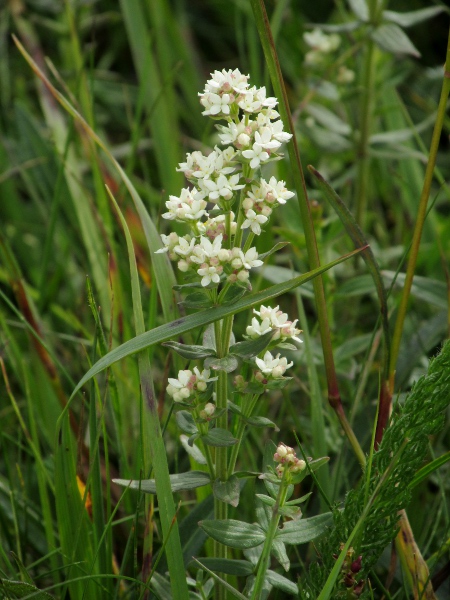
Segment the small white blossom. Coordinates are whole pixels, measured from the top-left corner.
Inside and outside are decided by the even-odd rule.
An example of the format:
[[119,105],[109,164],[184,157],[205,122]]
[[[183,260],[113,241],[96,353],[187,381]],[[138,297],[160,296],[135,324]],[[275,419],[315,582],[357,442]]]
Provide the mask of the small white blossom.
[[167,394],[173,398],[175,402],[181,402],[194,395],[194,386],[196,378],[192,371],[188,370],[179,371],[177,379],[171,378],[168,379],[169,384],[167,387]]
[[165,247],[160,249],[154,253],[162,253],[169,252],[169,257],[173,253],[174,247],[178,244],[179,238],[175,232],[171,232],[169,236],[161,234],[161,239]]
[[321,31],[320,29],[316,28],[312,32],[308,32],[304,33],[303,37],[306,43],[312,48],[317,51],[324,53],[324,54],[332,52],[338,48],[341,41],[340,36],[336,34],[332,34],[328,35]]
[[258,253],[255,247],[251,248],[244,254],[242,250],[239,250],[239,256],[245,269],[249,269],[258,267],[262,265],[264,262],[258,259]]
[[216,283],[216,284],[220,282],[220,276],[217,267],[213,266],[207,266],[206,266],[197,270],[197,273],[202,276],[201,285],[204,287],[208,286],[211,283]]
[[250,209],[245,212],[246,218],[243,223],[241,227],[243,229],[250,228],[254,234],[259,235],[261,234],[261,225],[268,221],[268,217],[261,214],[256,214],[254,210]]
[[251,325],[246,327],[246,334],[252,339],[256,339],[261,336],[273,330],[272,329],[271,324],[269,319],[263,319],[261,323],[254,317],[252,319]]
[[284,374],[287,368],[290,368],[293,364],[293,362],[288,363],[286,357],[280,357],[279,353],[275,358],[269,351],[265,351],[264,360],[257,357],[255,359],[256,364],[262,373],[267,376],[271,377],[275,379],[281,378]]
[[243,151],[242,154],[245,158],[250,159],[250,167],[253,169],[257,168],[262,163],[266,162],[270,157],[269,151],[278,149],[280,147],[281,143],[276,140],[271,140],[271,132],[269,128],[262,128],[261,130],[255,132],[255,142],[251,149]]
[[201,102],[205,108],[202,114],[207,115],[215,116],[220,115],[230,115],[230,105],[234,102],[235,98],[233,94],[226,94],[220,95],[213,93],[202,95]]
[[239,185],[239,173],[228,178],[224,175],[220,175],[217,180],[207,179],[200,180],[201,189],[208,195],[208,199],[213,202],[221,199],[230,200],[232,197],[234,191],[242,189],[245,185]]
[[180,237],[178,245],[174,247],[174,252],[178,255],[184,257],[188,257],[192,252],[196,241],[195,238],[190,238],[190,236],[186,236],[184,237]]

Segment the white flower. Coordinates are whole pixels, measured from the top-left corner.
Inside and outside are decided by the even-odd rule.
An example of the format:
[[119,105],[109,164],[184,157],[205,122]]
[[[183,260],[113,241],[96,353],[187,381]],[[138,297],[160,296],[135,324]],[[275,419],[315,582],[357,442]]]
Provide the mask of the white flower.
[[245,269],[249,269],[258,267],[262,265],[264,262],[258,259],[258,253],[255,247],[251,248],[244,254],[242,250],[239,250],[239,256]]
[[230,105],[234,102],[235,98],[233,94],[227,94],[219,95],[214,93],[210,93],[205,95],[201,97],[201,102],[205,107],[205,111],[201,114],[214,116],[217,115],[230,115]]
[[316,28],[311,32],[306,32],[303,36],[306,43],[312,48],[317,51],[324,53],[329,53],[335,50],[339,47],[341,39],[339,35],[335,34],[328,35],[322,32],[320,29]]
[[207,194],[210,201],[216,201],[223,197],[226,200],[230,200],[233,195],[233,191],[241,189],[246,186],[238,184],[240,178],[239,173],[228,178],[224,174],[220,174],[216,181],[209,179],[205,179],[201,180],[200,185],[203,191]]
[[267,127],[255,132],[255,142],[252,147],[252,149],[243,151],[242,154],[245,158],[250,159],[250,166],[253,170],[258,167],[260,163],[265,162],[269,159],[270,155],[267,151],[277,149],[280,147],[281,143],[275,140],[271,141],[271,130]]
[[293,362],[287,363],[287,359],[284,357],[280,357],[280,353],[275,357],[268,351],[265,352],[264,359],[257,358],[256,356],[255,361],[258,367],[263,374],[276,379],[282,377],[287,369],[293,365]]
[[200,242],[200,246],[204,253],[206,257],[211,258],[217,257],[219,252],[222,248],[222,243],[223,237],[221,233],[212,242],[207,238],[201,235]]
[[188,257],[192,252],[196,241],[195,238],[190,238],[190,236],[186,236],[184,237],[180,237],[178,245],[174,247],[174,252],[178,255],[184,257]]
[[[217,377],[210,377],[210,369],[205,369],[201,373],[197,367],[194,367],[194,373],[196,376],[196,385],[197,389],[200,389],[199,385],[200,383],[204,384],[215,381],[219,378]],[[200,390],[203,391],[205,390]]]
[[169,396],[173,397],[175,402],[181,402],[187,399],[194,394],[194,390],[193,390],[196,378],[190,370],[183,370],[178,372],[178,379],[170,378],[168,380],[169,384],[166,389]]
[[271,132],[271,137],[282,143],[287,142],[292,138],[292,134],[283,131],[283,121],[279,120],[272,123],[268,123],[267,126]]
[[269,202],[271,201],[275,201],[279,204],[285,204],[287,200],[294,196],[293,192],[287,190],[285,186],[285,182],[281,180],[277,181],[275,177],[271,177],[271,178],[267,184],[263,179],[261,183],[264,183],[266,191],[266,198]]
[[214,266],[205,266],[205,267],[198,269],[197,272],[201,277],[202,275],[201,285],[204,287],[208,286],[211,283],[216,283],[216,284],[220,282],[220,276],[218,272],[218,268]]
[[169,201],[166,201],[166,206],[169,210],[169,212],[163,214],[162,217],[169,220],[185,221],[186,222],[199,220],[202,216],[206,214],[206,202],[200,198],[198,193],[199,192],[185,188],[182,189],[180,197],[169,195]]
[[232,89],[238,93],[244,91],[248,86],[248,80],[249,76],[243,75],[238,69],[232,70],[228,70],[223,69],[222,71],[215,71],[211,75],[211,79],[206,82],[205,86],[204,93],[212,92],[217,93],[221,91],[229,91]]
[[165,247],[160,249],[155,252],[156,253],[162,253],[169,252],[169,254],[173,252],[174,247],[178,244],[179,239],[177,234],[175,232],[171,232],[169,236],[167,236],[163,234],[161,234],[161,239]]
[[256,214],[254,210],[248,209],[245,214],[246,218],[242,224],[241,229],[245,229],[250,227],[250,228],[254,234],[259,235],[261,234],[261,225],[268,221],[268,217],[261,214]]
[[272,329],[269,318],[263,319],[261,323],[254,317],[252,319],[251,325],[246,328],[246,333],[251,339],[255,339],[273,330]]

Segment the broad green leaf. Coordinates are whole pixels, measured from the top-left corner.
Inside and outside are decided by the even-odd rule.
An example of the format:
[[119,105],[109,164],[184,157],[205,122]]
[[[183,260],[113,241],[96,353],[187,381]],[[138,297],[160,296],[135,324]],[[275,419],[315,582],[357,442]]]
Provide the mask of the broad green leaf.
[[230,347],[229,353],[241,357],[239,358],[247,359],[252,358],[260,354],[269,344],[274,334],[274,331],[271,331],[255,339],[239,342]]
[[397,24],[403,27],[409,27],[421,22],[422,22],[435,16],[446,10],[445,6],[432,6],[426,8],[408,12],[401,13],[387,10],[382,13],[384,19]]
[[297,596],[298,592],[298,588],[296,584],[288,579],[282,575],[271,570],[268,570],[266,574],[266,578],[273,587],[282,590],[283,592]]
[[176,352],[183,357],[191,360],[195,360],[202,359],[206,357],[215,355],[215,351],[209,348],[205,348],[204,346],[196,345],[187,345],[183,344],[173,341],[164,342],[162,345],[168,347]]
[[287,554],[285,544],[278,539],[274,539],[272,544],[271,553],[282,566],[286,572],[290,567],[290,561]]
[[[188,471],[190,472],[170,475],[170,483],[172,492],[186,491],[207,485],[211,483],[209,474],[202,471]],[[156,484],[154,479],[144,480],[135,480],[113,479],[113,482],[124,487],[128,487],[135,490],[140,490],[145,493],[156,494]]]
[[311,116],[325,128],[335,133],[346,136],[350,135],[351,131],[351,127],[330,110],[320,105],[312,104],[307,104],[306,110],[310,116]]
[[226,430],[221,428],[216,427],[210,430],[207,434],[201,436],[202,441],[209,446],[218,447],[227,447],[235,445],[239,441],[235,438],[234,438],[230,432]]
[[[261,304],[293,289],[360,252],[359,249],[334,261],[298,277],[293,278],[287,282],[272,286],[261,292],[249,295],[230,306],[220,306],[178,319],[170,323],[165,324],[144,333],[126,342],[103,357],[86,373],[77,385],[72,394],[71,399],[86,382],[99,373],[121,359],[140,351],[154,344],[163,342],[197,327],[203,326],[230,315],[238,313],[250,308]],[[207,346],[204,339],[203,344]]]
[[210,537],[219,542],[230,547],[242,549],[249,548],[262,544],[265,540],[266,535],[262,529],[258,524],[252,524],[230,519],[225,520],[208,520],[200,521],[199,525]]
[[190,412],[186,410],[181,410],[177,412],[175,417],[178,427],[185,433],[192,435],[198,432],[198,428],[195,422],[194,418]]
[[181,434],[179,437],[181,443],[188,454],[199,464],[207,465],[207,461],[199,448],[193,443],[191,446],[188,441],[188,436]]
[[213,303],[209,297],[205,294],[201,292],[197,292],[195,293],[189,294],[179,303],[188,308],[209,308],[213,306]]
[[418,58],[420,57],[420,53],[415,47],[407,35],[403,31],[401,28],[394,24],[383,24],[375,29],[371,34],[372,38],[381,49],[393,54],[407,54]]
[[204,365],[206,369],[212,369],[215,371],[224,371],[227,373],[233,372],[237,368],[239,363],[237,358],[231,355],[228,355],[222,358],[213,358],[209,357],[205,359]]
[[313,540],[323,534],[332,523],[332,513],[324,513],[324,514],[309,518],[285,522],[283,528],[278,530],[276,534],[276,538],[286,544],[291,544],[293,545],[305,543]]
[[0,591],[5,594],[4,598],[9,598],[11,593],[16,598],[20,598],[31,597],[36,600],[53,600],[53,596],[44,591],[39,590],[35,585],[19,581],[9,580],[1,578],[0,581]]
[[204,557],[200,558],[201,563],[213,571],[224,573],[230,575],[247,577],[252,574],[254,568],[251,562],[244,560],[238,560],[214,558]]
[[233,475],[226,481],[221,481],[220,479],[216,479],[213,484],[213,493],[215,497],[219,500],[223,502],[231,505],[237,507],[239,503],[240,489],[239,481],[237,477]]

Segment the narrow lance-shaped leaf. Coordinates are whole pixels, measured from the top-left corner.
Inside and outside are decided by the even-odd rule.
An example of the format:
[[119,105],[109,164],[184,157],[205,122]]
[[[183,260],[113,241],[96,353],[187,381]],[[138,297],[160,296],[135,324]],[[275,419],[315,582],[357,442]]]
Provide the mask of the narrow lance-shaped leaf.
[[[170,475],[171,492],[186,491],[207,485],[211,483],[210,478],[208,473],[201,471],[191,471],[184,473]],[[154,479],[144,480],[135,480],[113,479],[113,482],[124,487],[129,487],[130,489],[139,490],[145,493],[156,494],[156,483]]]
[[170,323],[165,324],[144,333],[126,342],[103,357],[86,373],[77,385],[72,394],[71,399],[86,382],[99,373],[121,359],[140,351],[154,344],[163,342],[195,328],[207,325],[230,315],[235,314],[279,296],[314,278],[329,269],[359,253],[366,248],[361,248],[307,273],[283,283],[272,286],[260,292],[248,296],[229,306],[220,306],[178,319]]

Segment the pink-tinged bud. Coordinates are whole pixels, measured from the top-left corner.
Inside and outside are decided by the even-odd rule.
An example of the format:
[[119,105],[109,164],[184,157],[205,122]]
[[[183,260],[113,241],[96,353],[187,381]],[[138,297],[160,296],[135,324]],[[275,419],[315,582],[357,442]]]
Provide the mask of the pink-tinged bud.
[[272,214],[272,210],[271,208],[267,206],[263,206],[261,210],[261,214],[267,217],[271,215]]
[[216,406],[212,403],[207,403],[203,409],[200,413],[200,416],[205,419],[208,419],[214,414]]
[[219,260],[218,257],[213,257],[211,258],[210,259],[210,266],[217,266],[219,264]]
[[240,271],[237,275],[237,279],[241,282],[246,282],[249,278],[249,272],[244,270],[242,271]]
[[350,569],[353,573],[357,573],[361,570],[362,564],[362,557],[361,555],[354,561],[353,561],[350,567]]
[[235,258],[231,261],[231,265],[233,269],[240,269],[242,266],[242,260],[239,258]]
[[255,378],[258,382],[262,383],[266,381],[265,377],[262,372],[258,371],[255,374]]
[[231,283],[235,283],[237,280],[237,275],[234,273],[233,273],[228,276],[228,281]]

